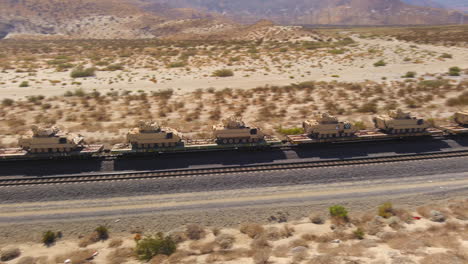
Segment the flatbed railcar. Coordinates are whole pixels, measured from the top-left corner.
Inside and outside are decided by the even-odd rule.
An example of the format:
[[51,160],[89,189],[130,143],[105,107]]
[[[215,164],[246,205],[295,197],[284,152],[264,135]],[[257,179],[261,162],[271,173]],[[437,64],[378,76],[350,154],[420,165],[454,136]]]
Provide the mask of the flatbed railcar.
[[460,112],[455,115],[455,124],[430,127],[424,120],[413,117],[400,111],[396,111],[388,115],[378,116],[374,119],[376,129],[370,130],[358,130],[349,122],[340,122],[337,118],[327,114],[322,115],[303,123],[305,134],[295,135],[287,135],[283,141],[275,137],[264,134],[259,127],[248,127],[238,118],[232,117],[213,127],[213,137],[208,139],[187,139],[174,129],[160,127],[156,122],[139,122],[138,127],[131,129],[127,135],[127,142],[115,145],[109,149],[105,149],[103,145],[87,145],[82,137],[60,132],[57,128],[43,129],[33,126],[32,134],[25,138],[21,137],[19,141],[20,148],[12,148],[0,149],[0,161],[21,160],[97,158],[120,157],[143,155],[155,155],[167,153],[201,152],[212,151],[243,150],[259,150],[297,147],[318,144],[330,144],[356,142],[375,142],[389,140],[419,138],[425,137],[435,139],[454,136],[463,136],[468,135],[468,112]]

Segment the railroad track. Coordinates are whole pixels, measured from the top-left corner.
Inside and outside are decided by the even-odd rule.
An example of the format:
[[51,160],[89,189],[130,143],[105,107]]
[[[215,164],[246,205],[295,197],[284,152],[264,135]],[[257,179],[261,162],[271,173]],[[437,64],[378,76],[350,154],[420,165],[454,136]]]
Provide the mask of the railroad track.
[[0,187],[28,185],[56,184],[95,182],[122,180],[129,180],[158,178],[195,176],[221,174],[245,172],[259,172],[280,170],[328,167],[385,163],[408,161],[446,158],[457,157],[468,157],[468,151],[456,151],[452,152],[434,153],[390,156],[384,157],[365,158],[342,160],[302,162],[260,165],[234,166],[218,168],[190,169],[164,170],[160,171],[126,172],[103,174],[91,174],[63,176],[27,177],[0,179]]

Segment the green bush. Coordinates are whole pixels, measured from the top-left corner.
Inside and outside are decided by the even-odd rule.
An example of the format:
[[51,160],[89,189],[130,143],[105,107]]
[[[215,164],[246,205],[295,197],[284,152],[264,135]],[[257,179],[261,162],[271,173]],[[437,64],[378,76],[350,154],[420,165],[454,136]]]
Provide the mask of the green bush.
[[357,112],[364,113],[377,113],[378,110],[377,105],[376,103],[372,102],[367,102],[369,103],[365,103],[362,105],[357,109]]
[[109,238],[109,234],[108,229],[107,227],[100,225],[102,226],[98,226],[95,230],[96,233],[97,231],[98,237],[101,240],[105,240]]
[[21,82],[22,83],[18,86],[21,87],[29,87],[29,85],[28,81],[25,81]]
[[108,66],[104,69],[107,71],[112,71],[123,70],[124,68],[125,67],[121,64],[112,64]]
[[415,78],[416,74],[416,72],[410,71],[406,73],[403,77],[404,78]]
[[393,208],[392,203],[388,202],[386,202],[378,207],[378,215],[384,218],[389,218],[394,215],[393,210]]
[[353,234],[355,238],[360,240],[364,239],[365,234],[363,229],[361,228],[357,228],[353,233]]
[[234,76],[234,72],[232,70],[228,69],[221,69],[219,70],[215,70],[217,71],[213,72],[212,76],[215,77],[229,77]]
[[95,76],[95,68],[84,68],[83,66],[79,66],[79,67],[74,68],[71,73],[71,77],[74,78],[79,78],[90,77]]
[[57,235],[53,232],[49,230],[49,231],[44,232],[42,238],[42,242],[46,245],[50,245],[54,243],[56,241]]
[[279,127],[277,131],[278,131],[278,133],[285,135],[297,135],[302,134],[304,133],[304,129],[300,127],[296,128],[285,128]]
[[340,54],[344,54],[346,50],[344,49],[333,49],[328,51],[329,53],[338,55]]
[[7,98],[6,98],[2,100],[2,106],[12,106],[14,104],[14,100]]
[[154,256],[162,254],[168,256],[172,254],[176,251],[176,244],[169,235],[165,237],[162,233],[158,233],[155,237],[149,237],[141,239],[137,242],[136,251],[137,256],[140,260],[147,261],[151,260]]
[[379,61],[375,63],[374,64],[375,67],[380,67],[388,65],[385,63],[387,62],[385,62],[382,60]]
[[449,69],[449,75],[452,76],[460,76],[461,69],[458,67],[452,67],[450,68]]
[[345,207],[344,207],[340,205],[335,205],[330,207],[329,208],[329,212],[332,217],[337,217],[345,219],[348,217],[348,213]]

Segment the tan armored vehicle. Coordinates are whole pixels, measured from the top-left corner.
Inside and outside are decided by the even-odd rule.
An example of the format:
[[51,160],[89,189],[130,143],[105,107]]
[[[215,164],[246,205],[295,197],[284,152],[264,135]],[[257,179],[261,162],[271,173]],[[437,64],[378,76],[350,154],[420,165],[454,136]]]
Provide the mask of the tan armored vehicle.
[[255,143],[264,140],[265,136],[259,128],[255,128],[247,127],[243,121],[238,117],[233,116],[224,120],[219,124],[213,126],[213,135],[218,143],[227,144],[250,143]]
[[350,137],[354,135],[357,131],[350,122],[339,122],[337,118],[328,114],[329,113],[324,113],[321,115],[317,115],[315,119],[306,120],[303,123],[304,132],[310,136],[314,138],[323,138],[346,137]]
[[45,128],[41,128],[35,125],[31,127],[31,131],[29,135],[20,138],[18,143],[21,148],[30,152],[35,153],[62,152],[69,152],[78,148],[82,146],[84,139],[81,135],[75,136],[70,134],[61,132],[57,127]]
[[420,119],[411,116],[409,112],[404,112],[400,109],[396,111],[390,111],[388,115],[383,115],[377,116],[373,119],[375,127],[390,134],[394,134],[413,133],[422,132],[429,128],[429,124],[422,119]]
[[454,118],[455,122],[462,126],[467,126],[468,124],[468,111],[463,111],[455,113]]
[[179,133],[175,130],[170,128],[166,128],[160,127],[158,123],[151,121],[139,121],[137,127],[130,130],[127,135],[127,142],[131,144],[133,148],[144,148],[167,147],[173,147],[181,142],[181,137]]

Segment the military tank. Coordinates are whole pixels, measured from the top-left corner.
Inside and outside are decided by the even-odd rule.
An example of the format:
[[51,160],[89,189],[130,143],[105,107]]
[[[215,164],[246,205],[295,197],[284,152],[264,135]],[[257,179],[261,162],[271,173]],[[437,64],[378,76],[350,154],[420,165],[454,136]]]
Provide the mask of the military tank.
[[265,137],[264,133],[259,128],[251,127],[246,126],[240,117],[232,116],[222,121],[220,124],[218,124],[213,126],[213,136],[218,144],[224,144],[255,143],[259,142],[264,141]]
[[84,142],[84,138],[80,135],[77,136],[62,132],[58,127],[44,128],[33,125],[29,134],[29,135],[20,138],[18,143],[21,148],[29,152],[34,153],[45,153],[66,152],[70,152],[77,149],[81,147]]
[[176,146],[181,143],[182,139],[181,135],[174,129],[165,127],[161,127],[157,122],[149,121],[139,121],[137,126],[129,131],[127,135],[127,142],[131,144],[132,148],[144,149],[168,147],[172,147]]
[[373,120],[376,128],[381,130],[389,134],[402,134],[423,132],[431,126],[423,119],[412,117],[409,112],[404,112],[400,109],[395,111],[391,111],[386,115],[375,116]]
[[327,113],[323,113],[322,115],[318,115],[315,119],[306,120],[303,123],[304,132],[308,135],[313,138],[324,138],[347,137],[351,137],[358,131],[351,123],[347,122],[340,122],[336,117],[332,116]]
[[454,116],[454,121],[461,126],[468,126],[468,111],[459,111],[461,112],[456,112]]

